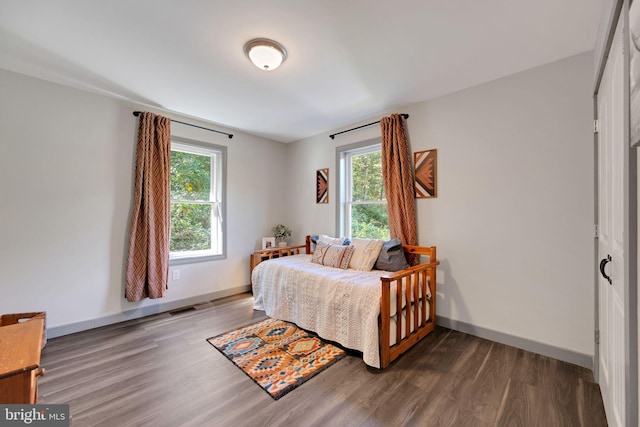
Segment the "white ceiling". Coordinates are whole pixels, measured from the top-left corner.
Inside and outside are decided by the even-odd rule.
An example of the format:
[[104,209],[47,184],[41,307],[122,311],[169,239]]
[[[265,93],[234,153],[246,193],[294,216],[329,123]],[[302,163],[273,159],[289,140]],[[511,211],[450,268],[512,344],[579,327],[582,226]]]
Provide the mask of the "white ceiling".
[[[403,106],[439,96],[593,49],[603,0],[144,0],[0,0],[0,68],[169,110],[278,141],[289,142],[354,123]],[[267,73],[249,63],[242,49],[247,40],[257,37],[271,38],[285,45],[289,56],[281,68]]]

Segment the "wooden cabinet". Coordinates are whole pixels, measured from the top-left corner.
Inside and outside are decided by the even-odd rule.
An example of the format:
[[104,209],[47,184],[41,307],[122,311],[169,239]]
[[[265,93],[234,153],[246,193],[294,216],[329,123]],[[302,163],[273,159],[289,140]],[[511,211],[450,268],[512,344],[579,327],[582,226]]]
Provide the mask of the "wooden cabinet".
[[270,259],[299,254],[301,249],[305,249],[305,253],[308,253],[308,245],[299,245],[297,246],[292,246],[281,248],[280,247],[254,251],[250,258],[250,282],[252,285],[251,275],[254,268],[263,261]]
[[44,369],[40,368],[40,358],[44,332],[44,320],[35,318],[24,322],[0,327],[0,404],[37,404],[37,377],[44,375]]

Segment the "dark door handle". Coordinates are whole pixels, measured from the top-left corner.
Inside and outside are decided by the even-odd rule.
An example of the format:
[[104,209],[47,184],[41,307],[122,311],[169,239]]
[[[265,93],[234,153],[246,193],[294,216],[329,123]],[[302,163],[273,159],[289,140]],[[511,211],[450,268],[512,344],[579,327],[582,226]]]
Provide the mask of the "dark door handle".
[[610,255],[607,255],[607,257],[601,260],[600,265],[600,269],[601,275],[610,283],[608,284],[612,284],[612,280],[610,276],[608,276],[605,272],[605,268],[606,264],[610,262],[612,259]]

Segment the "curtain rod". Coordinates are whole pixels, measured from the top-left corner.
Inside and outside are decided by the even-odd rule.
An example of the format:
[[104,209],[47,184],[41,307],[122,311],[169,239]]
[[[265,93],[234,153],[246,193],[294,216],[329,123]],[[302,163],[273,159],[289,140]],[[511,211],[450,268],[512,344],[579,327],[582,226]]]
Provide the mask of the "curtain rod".
[[[173,122],[193,127],[213,132],[222,134],[227,135],[229,139],[233,138],[233,134],[228,133],[196,125],[176,120],[170,119],[171,122]],[[141,111],[135,111],[134,110],[133,115],[137,117],[141,114]]]
[[[374,122],[356,127],[333,134],[329,135],[330,139],[334,139],[336,135],[337,135],[349,132],[366,127],[376,124],[380,123],[380,119],[379,121]],[[409,118],[409,114],[403,113],[401,114],[400,114],[404,119],[408,119]]]

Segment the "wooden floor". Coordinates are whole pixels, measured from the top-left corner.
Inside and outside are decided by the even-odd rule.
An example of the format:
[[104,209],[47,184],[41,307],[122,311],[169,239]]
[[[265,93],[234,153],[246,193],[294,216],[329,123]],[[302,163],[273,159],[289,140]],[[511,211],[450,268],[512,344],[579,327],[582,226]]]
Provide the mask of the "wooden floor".
[[361,359],[350,355],[277,401],[272,398],[207,342],[206,338],[255,322],[265,317],[263,312],[253,311],[250,293],[197,306],[196,310],[173,315],[166,313],[49,340],[42,354],[42,364],[48,372],[39,382],[39,403],[70,403],[72,426],[432,426],[606,426],[599,386],[594,383],[592,373],[587,369],[440,327],[384,371],[368,370]]

